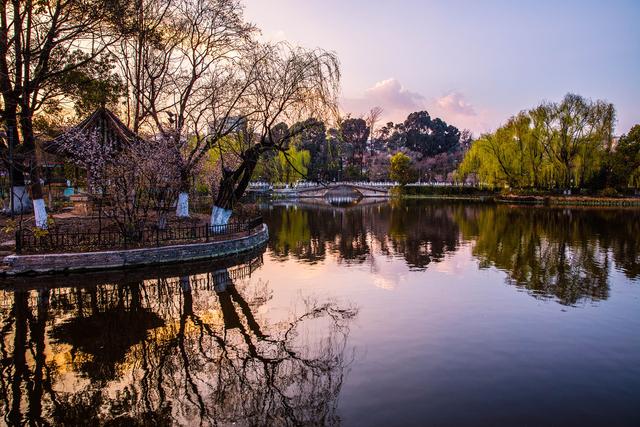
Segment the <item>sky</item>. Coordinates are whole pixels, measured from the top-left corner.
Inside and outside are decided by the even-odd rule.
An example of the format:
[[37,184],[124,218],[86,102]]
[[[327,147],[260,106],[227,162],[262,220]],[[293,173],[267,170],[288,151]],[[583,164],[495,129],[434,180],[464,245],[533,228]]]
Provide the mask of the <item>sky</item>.
[[615,104],[618,119],[615,134],[623,134],[640,121],[640,0],[576,1],[517,0],[507,1],[448,0],[437,1],[417,0],[244,0],[246,18],[261,28],[263,40],[276,41],[284,40],[308,48],[319,47],[337,53],[341,63],[342,78],[341,109],[358,117],[377,105],[384,109],[384,121],[402,121],[410,112],[424,109],[461,129],[471,129],[475,135],[494,130],[511,116],[545,101],[560,101],[566,93],[573,92],[591,99],[602,99]]

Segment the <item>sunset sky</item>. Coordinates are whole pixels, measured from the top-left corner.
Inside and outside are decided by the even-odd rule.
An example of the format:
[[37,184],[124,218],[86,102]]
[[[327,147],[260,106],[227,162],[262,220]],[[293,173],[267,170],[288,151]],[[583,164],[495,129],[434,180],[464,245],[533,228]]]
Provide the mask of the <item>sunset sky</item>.
[[407,0],[385,1],[368,0],[244,0],[247,18],[261,28],[263,39],[274,41],[286,40],[306,47],[321,47],[338,53],[342,66],[342,109],[357,116],[379,104],[385,111],[385,120],[402,121],[409,112],[424,109],[460,128],[469,128],[476,134],[494,129],[520,110],[532,107],[544,100],[560,100],[566,92],[574,92],[593,99],[604,99],[615,104],[618,114],[617,134],[625,133],[633,124],[640,123],[640,1],[477,1],[469,0],[429,1]]

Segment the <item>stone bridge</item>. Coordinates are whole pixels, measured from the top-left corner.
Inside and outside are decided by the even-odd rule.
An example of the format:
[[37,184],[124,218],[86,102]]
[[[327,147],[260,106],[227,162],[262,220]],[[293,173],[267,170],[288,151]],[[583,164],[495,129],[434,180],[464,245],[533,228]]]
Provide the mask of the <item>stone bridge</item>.
[[389,197],[389,187],[383,186],[369,186],[365,184],[353,183],[331,183],[324,185],[316,185],[273,190],[274,194],[280,196],[302,198],[323,198],[333,200],[342,200],[347,201],[373,197],[380,198]]

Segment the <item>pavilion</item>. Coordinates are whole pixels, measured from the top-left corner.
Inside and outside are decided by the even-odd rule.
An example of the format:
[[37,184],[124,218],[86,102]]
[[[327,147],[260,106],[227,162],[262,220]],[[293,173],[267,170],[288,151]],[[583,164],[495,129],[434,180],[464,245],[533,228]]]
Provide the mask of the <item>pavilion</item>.
[[137,135],[131,130],[111,111],[105,107],[98,107],[93,113],[78,124],[55,138],[42,144],[42,149],[45,153],[64,158],[68,158],[72,156],[67,149],[69,135],[89,135],[93,133],[101,135],[103,144],[113,145],[117,147],[121,147],[129,145],[138,140]]
[[[80,150],[70,149],[70,144],[81,144],[84,136],[88,137],[93,134],[100,135],[101,144],[113,147],[117,150],[130,145],[141,139],[131,130],[111,111],[104,106],[96,109],[93,113],[76,125],[54,138],[40,144],[39,149],[40,164],[43,168],[45,181],[48,185],[49,205],[55,199],[71,197],[76,211],[87,213],[91,211],[88,195],[75,194],[79,188],[85,187],[85,192],[89,186],[87,172],[74,164],[71,177],[69,173],[65,168]],[[86,186],[82,185],[82,181],[86,181]],[[68,187],[71,180],[72,185]]]

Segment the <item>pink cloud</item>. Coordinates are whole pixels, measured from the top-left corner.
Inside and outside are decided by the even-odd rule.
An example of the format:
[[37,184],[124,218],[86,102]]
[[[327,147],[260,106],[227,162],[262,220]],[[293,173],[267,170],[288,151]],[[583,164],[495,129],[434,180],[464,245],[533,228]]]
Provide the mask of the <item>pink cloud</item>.
[[351,113],[355,115],[363,115],[373,107],[378,106],[382,107],[384,111],[384,120],[400,121],[405,119],[409,112],[420,110],[425,108],[425,97],[417,92],[413,92],[407,89],[395,78],[390,78],[376,83],[370,88],[366,89],[362,97],[356,98],[349,98],[343,97],[341,101],[342,109],[345,113]]
[[421,94],[410,91],[403,87],[398,80],[394,78],[390,78],[382,81],[377,82],[374,86],[365,91],[365,98],[383,105],[393,110],[398,109],[412,109],[419,108],[425,99]]
[[477,114],[473,106],[465,99],[464,95],[456,91],[452,91],[447,94],[440,97],[435,100],[435,104],[443,111],[449,112],[457,115],[476,116]]
[[342,97],[341,102],[342,111],[357,116],[363,116],[373,107],[378,106],[383,108],[382,123],[389,121],[399,122],[404,121],[411,112],[423,110],[427,110],[432,117],[439,117],[460,129],[470,129],[476,134],[490,130],[493,115],[490,111],[476,108],[466,97],[462,92],[453,90],[445,93],[439,97],[429,98],[417,92],[412,91],[405,87],[396,78],[389,78],[376,83],[371,87],[365,90],[362,96],[357,98]]
[[428,110],[432,117],[440,117],[448,123],[453,125],[460,129],[469,129],[477,136],[484,132],[490,131],[496,124],[496,113],[486,108],[478,108],[469,101],[464,94],[458,91],[449,91],[443,95],[432,100],[428,104]]

